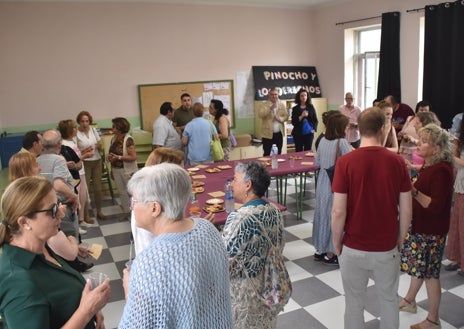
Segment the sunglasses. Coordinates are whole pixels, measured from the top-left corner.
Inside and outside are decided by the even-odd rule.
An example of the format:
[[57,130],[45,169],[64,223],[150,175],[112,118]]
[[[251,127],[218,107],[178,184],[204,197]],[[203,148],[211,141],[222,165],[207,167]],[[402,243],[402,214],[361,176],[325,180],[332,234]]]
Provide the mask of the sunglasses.
[[53,219],[56,219],[56,217],[58,209],[58,204],[54,203],[51,208],[47,209],[34,211],[33,213],[37,213],[44,212],[50,214]]

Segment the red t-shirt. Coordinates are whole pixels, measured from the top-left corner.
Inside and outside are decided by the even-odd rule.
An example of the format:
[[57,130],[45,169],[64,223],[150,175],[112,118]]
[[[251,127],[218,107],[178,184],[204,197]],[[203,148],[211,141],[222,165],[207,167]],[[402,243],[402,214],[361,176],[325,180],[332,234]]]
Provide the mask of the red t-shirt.
[[404,159],[383,147],[377,146],[362,147],[343,156],[338,159],[332,187],[333,192],[347,194],[347,212],[343,244],[354,249],[366,251],[387,251],[393,249],[397,243],[399,226],[398,216],[399,194],[411,190],[410,177]]
[[441,162],[432,166],[421,169],[417,175],[417,180],[413,183],[414,187],[424,194],[431,197],[431,204],[426,208],[422,207],[414,198],[413,202],[413,209],[412,232],[415,233],[442,235],[446,235],[449,229],[451,203],[453,190],[454,176],[452,168],[450,164],[446,162]]

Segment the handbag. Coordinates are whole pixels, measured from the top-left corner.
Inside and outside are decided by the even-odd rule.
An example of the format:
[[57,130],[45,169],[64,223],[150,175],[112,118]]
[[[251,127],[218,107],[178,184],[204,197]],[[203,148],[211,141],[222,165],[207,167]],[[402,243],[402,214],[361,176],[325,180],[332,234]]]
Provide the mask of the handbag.
[[[258,292],[252,280],[251,280],[244,264],[239,263],[245,275],[251,284],[262,304],[264,305],[272,311],[278,313],[283,310],[284,307],[290,298],[292,293],[292,284],[287,270],[284,263],[283,257],[279,249],[275,246],[273,244],[267,233],[264,229],[260,221],[258,220],[263,235],[268,241],[271,247],[269,249],[266,258],[263,270],[264,280],[264,284],[262,292]],[[281,220],[281,228],[283,231],[283,223]]]
[[213,160],[214,161],[222,161],[224,158],[224,152],[221,143],[219,139],[215,139],[213,131],[213,127],[212,122],[210,122],[211,128],[210,126],[211,134],[211,138],[210,147]]
[[235,137],[231,131],[229,135],[229,136],[231,144],[232,149],[233,148],[237,146],[237,142]]
[[330,167],[325,169],[326,172],[328,176],[331,183],[332,184],[333,182],[335,170],[335,166],[338,158],[339,156],[339,147],[340,139],[338,139],[337,142],[336,146],[336,150],[334,162],[334,163],[335,164]]
[[306,135],[311,133],[313,131],[313,127],[312,126],[305,117],[302,122],[302,135]]

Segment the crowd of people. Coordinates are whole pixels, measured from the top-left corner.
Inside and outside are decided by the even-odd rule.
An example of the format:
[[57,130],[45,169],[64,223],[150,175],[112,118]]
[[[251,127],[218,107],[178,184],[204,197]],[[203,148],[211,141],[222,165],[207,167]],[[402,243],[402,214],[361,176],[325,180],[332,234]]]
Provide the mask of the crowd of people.
[[[9,184],[2,197],[1,209],[4,218],[0,224],[0,313],[8,328],[104,328],[103,309],[111,293],[108,279],[95,288],[79,274],[94,266],[80,260],[89,257],[88,249],[80,246],[83,229],[109,217],[102,212],[102,161],[109,162],[111,174],[119,193],[122,219],[130,219],[136,257],[122,275],[126,301],[119,328],[195,327],[216,328],[275,328],[278,314],[289,299],[281,299],[276,309],[263,301],[263,291],[273,286],[266,278],[266,272],[272,262],[274,270],[287,275],[282,256],[285,243],[283,217],[277,207],[263,198],[272,181],[264,164],[252,161],[235,164],[231,186],[235,200],[243,205],[230,213],[221,232],[214,225],[214,213],[198,219],[184,215],[192,189],[191,179],[183,165],[213,164],[210,146],[212,140],[219,139],[227,161],[232,148],[229,113],[220,100],[212,99],[207,111],[201,103],[193,103],[190,94],[181,94],[181,107],[175,110],[170,102],[161,104],[159,116],[153,124],[153,150],[142,169],[138,168],[135,142],[127,118],[112,118],[112,136],[108,150],[104,150],[100,135],[93,125],[92,114],[81,111],[75,119],[60,120],[56,128],[44,132],[32,131],[25,134],[22,148],[9,162]],[[316,142],[315,162],[319,168],[313,226],[314,261],[340,267],[345,297],[344,328],[358,329],[364,326],[364,308],[369,277],[375,280],[382,328],[399,328],[399,312],[417,312],[416,296],[424,281],[429,301],[427,317],[411,329],[440,328],[440,273],[444,256],[450,261],[443,269],[463,275],[464,249],[464,126],[462,122],[454,138],[444,129],[428,101],[418,102],[415,112],[391,95],[364,111],[355,105],[352,93],[348,92],[338,111],[327,111],[322,116],[323,130]],[[257,113],[262,122],[263,155],[269,155],[273,144],[282,152],[287,120],[291,120],[296,151],[311,150],[319,122],[309,92],[303,88],[297,92],[291,114],[279,99],[277,89],[270,89],[268,102],[263,102]],[[400,269],[411,277],[407,294],[400,298],[398,292]]]

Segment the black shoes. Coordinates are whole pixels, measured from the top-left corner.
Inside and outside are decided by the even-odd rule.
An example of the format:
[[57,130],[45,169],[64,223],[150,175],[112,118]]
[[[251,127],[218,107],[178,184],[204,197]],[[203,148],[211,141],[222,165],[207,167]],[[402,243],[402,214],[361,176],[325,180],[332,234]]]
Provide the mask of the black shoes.
[[323,261],[325,256],[326,256],[326,253],[322,253],[322,254],[315,253],[314,256],[314,261]]
[[339,265],[338,261],[338,257],[335,255],[334,255],[330,258],[326,255],[324,258],[324,264],[326,265],[337,266]]
[[451,263],[443,267],[447,271],[455,271],[459,269],[460,268],[460,264],[456,263],[455,264]]

